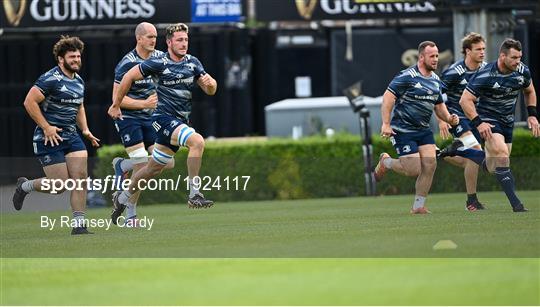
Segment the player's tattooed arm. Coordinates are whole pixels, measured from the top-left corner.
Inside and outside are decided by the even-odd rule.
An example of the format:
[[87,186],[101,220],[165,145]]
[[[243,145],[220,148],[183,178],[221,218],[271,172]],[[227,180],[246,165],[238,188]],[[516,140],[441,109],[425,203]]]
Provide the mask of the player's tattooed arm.
[[63,130],[55,126],[50,125],[44,116],[40,109],[39,104],[45,100],[45,97],[39,88],[33,86],[29,91],[26,97],[24,102],[24,106],[27,112],[30,116],[43,131],[44,133],[44,141],[46,146],[49,142],[51,146],[58,145],[63,140],[58,133]]

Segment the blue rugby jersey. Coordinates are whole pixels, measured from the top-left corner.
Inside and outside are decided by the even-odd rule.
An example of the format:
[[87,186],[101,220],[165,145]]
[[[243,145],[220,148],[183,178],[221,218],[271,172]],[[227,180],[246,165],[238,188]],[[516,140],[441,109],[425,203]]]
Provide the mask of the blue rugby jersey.
[[158,98],[158,108],[154,111],[154,115],[170,115],[188,122],[192,107],[192,91],[199,77],[205,73],[203,66],[197,58],[188,54],[179,62],[174,62],[170,57],[168,53],[163,57],[149,59],[138,65],[143,76],[152,76],[156,78]]
[[[49,124],[62,128],[66,131],[76,131],[76,117],[80,107],[83,102],[85,87],[83,79],[76,73],[73,79],[66,76],[58,65],[47,72],[41,75],[34,84],[42,93],[45,97],[45,100],[39,104],[42,113]],[[43,135],[41,128],[37,127],[36,131],[38,135]]]
[[433,72],[430,77],[422,76],[416,65],[402,71],[392,80],[387,89],[397,97],[390,126],[395,130],[401,132],[411,132],[428,129],[435,104],[443,103],[441,89],[441,82],[438,76]]
[[461,60],[451,65],[447,70],[446,70],[441,74],[442,88],[442,92],[447,94],[446,105],[450,113],[456,114],[462,118],[466,118],[459,102],[463,92],[472,76],[480,69],[488,63],[483,62],[478,70],[470,70],[465,64],[465,60]]
[[[128,97],[135,99],[142,100],[146,99],[156,91],[156,87],[151,76],[148,76],[144,79],[135,81],[132,85],[127,94]],[[118,64],[115,69],[115,73],[114,82],[118,84],[120,83],[124,75],[133,67],[143,62],[145,60],[139,56],[134,48],[133,50],[126,54]],[[153,109],[146,109],[134,110],[122,109],[122,113],[125,118],[145,119],[149,119]],[[156,58],[163,57],[165,53],[155,49],[150,56]]]
[[482,120],[495,121],[499,122],[507,126],[512,127],[514,123],[514,115],[517,99],[521,90],[528,87],[531,83],[531,75],[528,67],[522,63],[518,65],[517,70],[507,74],[502,74],[499,70],[496,61],[486,65],[481,69],[470,79],[466,89],[477,98],[476,110]]

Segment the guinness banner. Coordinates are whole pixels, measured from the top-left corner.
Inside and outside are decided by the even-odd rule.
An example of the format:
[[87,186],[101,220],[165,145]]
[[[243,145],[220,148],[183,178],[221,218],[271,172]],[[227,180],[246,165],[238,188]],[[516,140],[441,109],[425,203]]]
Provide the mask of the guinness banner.
[[0,0],[0,28],[15,28],[57,26],[102,25],[129,24],[136,24],[143,21],[158,23],[191,22],[191,0],[185,0]]
[[394,17],[431,16],[441,14],[451,13],[451,11],[438,8],[433,1],[414,1],[382,0],[378,1],[370,0],[269,0],[265,1],[256,1],[256,15],[258,20],[263,21],[275,21],[280,20],[285,21],[306,20],[341,19],[345,20],[369,18]]

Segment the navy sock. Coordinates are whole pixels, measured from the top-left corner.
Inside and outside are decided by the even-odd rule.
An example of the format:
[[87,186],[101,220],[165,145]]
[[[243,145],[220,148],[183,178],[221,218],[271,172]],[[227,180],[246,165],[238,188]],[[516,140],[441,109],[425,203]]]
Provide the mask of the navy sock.
[[484,151],[470,148],[462,150],[457,150],[456,155],[459,156],[466,158],[471,160],[479,165],[483,164],[482,163],[485,159],[485,153]]
[[495,171],[495,175],[497,179],[505,193],[513,208],[514,207],[521,205],[521,202],[515,193],[515,189],[514,184],[515,184],[514,179],[509,167],[497,167]]
[[484,159],[482,162],[481,166],[482,168],[485,172],[489,172],[487,165],[487,160]]

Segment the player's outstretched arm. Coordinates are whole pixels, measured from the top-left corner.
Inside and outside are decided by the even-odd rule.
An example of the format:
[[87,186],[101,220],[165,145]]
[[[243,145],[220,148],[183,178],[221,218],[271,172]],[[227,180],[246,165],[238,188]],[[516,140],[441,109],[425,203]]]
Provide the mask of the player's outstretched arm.
[[45,100],[45,97],[41,91],[34,85],[29,91],[26,97],[24,102],[24,106],[27,112],[30,116],[43,131],[44,132],[45,144],[49,143],[53,146],[58,145],[63,139],[57,133],[63,130],[55,126],[50,125],[42,114],[39,104]]
[[531,82],[529,86],[523,90],[524,97],[527,108],[528,114],[527,123],[529,128],[532,132],[534,137],[540,137],[540,126],[538,120],[538,116],[536,108],[537,104],[537,98],[534,86],[531,79]]
[[93,135],[88,128],[86,116],[84,104],[82,103],[81,102],[76,118],[77,125],[81,131],[83,136],[87,138],[91,143],[93,147],[100,147],[99,142],[100,140],[94,136]]
[[395,103],[396,97],[394,94],[387,90],[383,95],[383,99],[381,107],[381,115],[382,119],[381,136],[384,137],[389,137],[395,134],[390,125],[391,117],[391,113]]
[[114,119],[122,119],[122,115],[120,109],[120,105],[130,88],[134,81],[138,80],[142,80],[144,78],[140,70],[140,64],[133,67],[125,74],[120,83],[117,89],[116,95],[113,98],[113,102],[111,106],[108,111],[109,116],[110,116]]
[[211,77],[208,73],[204,73],[206,74],[201,75],[197,81],[197,83],[202,90],[208,95],[215,95],[215,94],[217,90],[217,83],[215,79]]

